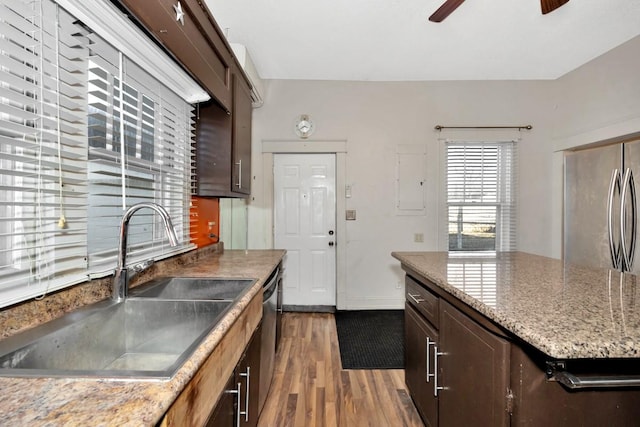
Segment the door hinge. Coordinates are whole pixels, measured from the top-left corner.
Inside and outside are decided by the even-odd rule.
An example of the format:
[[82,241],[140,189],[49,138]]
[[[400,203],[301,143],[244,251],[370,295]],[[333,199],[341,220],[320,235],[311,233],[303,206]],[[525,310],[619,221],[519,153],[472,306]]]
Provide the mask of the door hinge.
[[506,410],[509,415],[512,415],[514,407],[515,395],[514,397],[513,391],[509,388],[507,388],[506,399]]

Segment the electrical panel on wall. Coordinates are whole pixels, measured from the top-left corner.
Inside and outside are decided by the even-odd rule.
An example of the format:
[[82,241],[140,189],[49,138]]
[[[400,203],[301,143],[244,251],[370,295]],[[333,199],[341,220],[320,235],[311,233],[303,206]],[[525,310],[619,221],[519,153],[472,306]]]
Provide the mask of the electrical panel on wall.
[[426,211],[426,192],[425,188],[426,166],[426,146],[414,144],[398,144],[396,152],[396,215],[425,215]]

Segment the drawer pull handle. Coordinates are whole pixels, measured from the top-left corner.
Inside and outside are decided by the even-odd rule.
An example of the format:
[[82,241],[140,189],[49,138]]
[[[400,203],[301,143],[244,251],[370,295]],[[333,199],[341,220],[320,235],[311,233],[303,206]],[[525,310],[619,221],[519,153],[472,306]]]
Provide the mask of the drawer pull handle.
[[435,374],[431,374],[430,371],[430,347],[433,346],[435,347],[436,343],[435,341],[431,341],[430,337],[427,337],[426,340],[426,382],[429,383],[431,377],[435,376]]
[[417,298],[421,295],[414,295],[410,293],[406,294],[417,304],[421,304],[420,303],[425,301],[425,299],[419,298]]
[[236,186],[240,189],[242,189],[242,159],[239,160],[239,161],[235,163],[238,167],[238,181],[236,184]]
[[246,377],[246,381],[245,404],[245,411],[240,411],[240,407],[238,407],[238,409],[239,413],[245,416],[245,422],[249,422],[249,408],[250,386],[250,368],[248,365],[245,373],[240,373],[241,378],[242,377]]
[[236,388],[237,389],[225,390],[225,393],[234,394],[236,395],[237,402],[236,421],[236,427],[240,427],[241,423],[241,413],[240,409],[241,401],[241,384],[242,383],[238,382]]
[[445,354],[444,352],[440,352],[439,353],[438,348],[435,344],[434,347],[434,371],[433,375],[434,379],[434,396],[438,398],[438,392],[445,389],[445,387],[441,386],[438,385],[438,357],[443,355]]

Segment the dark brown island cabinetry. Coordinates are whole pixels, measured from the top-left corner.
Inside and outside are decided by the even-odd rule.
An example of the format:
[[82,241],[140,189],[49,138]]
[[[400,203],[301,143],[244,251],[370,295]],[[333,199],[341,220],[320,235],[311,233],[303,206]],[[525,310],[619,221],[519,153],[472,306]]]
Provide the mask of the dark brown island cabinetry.
[[422,286],[408,275],[406,281],[405,331],[406,345],[405,376],[407,386],[419,412],[428,426],[457,426],[466,425],[509,426],[509,395],[509,344],[505,339],[485,329],[460,311]]
[[[406,266],[405,342],[405,380],[410,394],[425,424],[430,427],[485,426],[569,427],[576,426],[637,426],[640,419],[640,386],[601,384],[632,379],[636,385],[640,377],[640,368],[637,359],[573,359],[557,360],[543,353],[429,280]],[[571,387],[561,384],[558,373],[571,372],[576,383]]]

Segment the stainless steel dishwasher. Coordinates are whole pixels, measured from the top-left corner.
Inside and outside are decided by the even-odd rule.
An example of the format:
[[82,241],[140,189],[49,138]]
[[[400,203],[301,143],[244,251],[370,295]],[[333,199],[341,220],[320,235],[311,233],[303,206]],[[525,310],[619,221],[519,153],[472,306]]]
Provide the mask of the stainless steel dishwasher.
[[279,274],[279,270],[277,267],[263,287],[263,312],[261,342],[260,378],[259,399],[259,412],[262,410],[269,390],[273,375],[274,369],[276,346],[276,330],[277,308],[277,301],[278,293],[276,292]]

